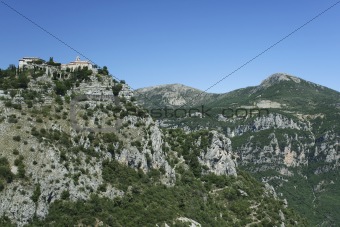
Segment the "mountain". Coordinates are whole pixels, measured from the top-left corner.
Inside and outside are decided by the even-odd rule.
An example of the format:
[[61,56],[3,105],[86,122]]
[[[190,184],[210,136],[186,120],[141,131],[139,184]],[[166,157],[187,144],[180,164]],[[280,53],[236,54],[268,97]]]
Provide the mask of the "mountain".
[[[193,88],[180,84],[169,84],[167,85],[163,85],[144,88],[139,89],[135,90],[135,94],[138,99],[138,103],[143,106],[147,108],[159,108],[164,106],[173,107],[178,107],[188,105],[196,105],[200,103],[204,103],[206,100],[210,100],[218,96],[218,94],[213,94],[204,92],[197,89]],[[197,97],[197,99],[193,100],[193,97]]]
[[[287,199],[288,203],[315,226],[335,226],[340,220],[337,211],[340,207],[340,196],[339,165],[340,151],[339,147],[340,133],[340,96],[339,92],[294,76],[282,73],[277,73],[267,78],[258,86],[247,87],[223,94],[218,94],[200,103],[200,98],[195,95],[186,98],[192,100],[192,106],[185,106],[186,112],[182,111],[182,115],[166,117],[165,115],[155,118],[163,128],[181,128],[190,133],[203,129],[216,130],[231,140],[231,148],[237,157],[237,162],[240,169],[251,172],[258,180],[268,183],[274,187],[280,198]],[[154,97],[152,91],[145,89],[149,92],[142,94],[148,97]],[[158,101],[151,98],[150,103],[144,107],[149,108],[151,104]],[[158,97],[162,97],[164,93],[158,89],[157,93]],[[142,95],[136,93],[137,99],[145,100]],[[196,110],[198,114],[192,114],[191,110]]]
[[[296,213],[285,200],[281,200],[271,185],[257,181],[246,172],[237,167],[237,154],[233,151],[231,138],[216,130],[198,130],[187,132],[179,128],[175,129],[161,128],[156,121],[134,101],[133,93],[124,82],[113,80],[106,70],[91,71],[86,68],[71,71],[48,65],[33,65],[25,70],[18,70],[12,66],[4,70],[0,70],[0,156],[0,226],[7,226],[179,226],[242,226],[249,225],[285,226],[294,225],[307,226],[307,220]],[[182,86],[174,85],[171,89],[177,89],[183,96],[199,92]]]

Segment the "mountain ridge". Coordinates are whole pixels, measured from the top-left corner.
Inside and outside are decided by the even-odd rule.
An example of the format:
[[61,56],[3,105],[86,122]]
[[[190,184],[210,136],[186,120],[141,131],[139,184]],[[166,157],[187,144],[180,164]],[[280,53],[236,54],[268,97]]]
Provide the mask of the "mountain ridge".
[[206,92],[198,88],[192,87],[184,84],[178,83],[154,85],[146,87],[135,89],[135,91],[139,91],[144,92],[145,90],[149,90],[162,88],[171,87],[180,87],[199,91],[203,93],[215,94],[219,94],[220,95],[235,91],[240,89],[244,89],[249,87],[264,86],[272,85],[277,83],[281,81],[294,81],[295,83],[299,83],[302,81],[325,88],[339,92],[339,91],[335,90],[319,84],[304,79],[300,77],[295,76],[288,73],[283,73],[277,72],[279,73],[274,73],[270,75],[266,78],[262,80],[260,84],[247,86],[243,88],[239,88],[231,91],[218,93],[214,93]]
[[[331,201],[340,201],[340,177],[338,171],[340,167],[340,151],[339,147],[340,135],[340,92],[328,88],[284,73],[278,73],[272,75],[264,80],[259,85],[239,89],[226,93],[217,95],[202,102],[193,102],[193,106],[188,105],[180,108],[200,109],[201,105],[204,105],[205,110],[209,109],[209,115],[183,115],[179,117],[166,117],[156,118],[164,128],[180,128],[185,130],[189,133],[202,129],[217,130],[231,140],[232,149],[238,157],[237,161],[239,168],[249,171],[259,180],[271,184],[282,198],[286,198],[289,203],[304,216],[308,217],[312,224],[316,226],[322,224],[326,226],[332,226],[340,222],[338,215],[334,211],[340,208],[340,203]],[[154,102],[159,99],[151,94],[147,94],[150,99],[155,98]],[[157,97],[162,97],[160,90]],[[137,99],[144,98],[137,94]],[[196,99],[193,96],[186,99]]]

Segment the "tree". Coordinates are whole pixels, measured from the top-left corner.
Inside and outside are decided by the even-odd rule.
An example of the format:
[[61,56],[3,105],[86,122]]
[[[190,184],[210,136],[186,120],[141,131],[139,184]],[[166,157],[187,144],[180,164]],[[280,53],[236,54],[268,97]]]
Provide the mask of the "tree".
[[104,66],[101,70],[99,67],[98,72],[98,74],[109,75],[109,72],[107,66]]
[[6,70],[3,70],[1,74],[3,75],[1,76],[7,76],[5,77],[10,76],[8,77],[12,76],[15,76],[16,74],[16,66],[14,64],[10,64]]
[[32,201],[36,203],[37,201],[38,203],[38,200],[41,194],[41,191],[40,184],[37,184],[32,196],[31,197]]
[[10,91],[10,95],[13,99],[17,93],[16,90],[12,90]]
[[14,64],[10,64],[7,69],[8,70],[14,72],[16,72],[16,66]]
[[116,84],[118,85],[114,85],[112,88],[112,91],[114,95],[114,96],[118,96],[119,92],[121,91],[123,86],[121,85],[123,84]]
[[103,69],[103,73],[104,75],[108,75],[109,73],[107,66],[104,66]]
[[29,84],[30,80],[26,75],[22,74],[18,76],[17,85],[18,88],[27,88],[28,86],[28,82]]
[[61,81],[56,81],[55,84],[56,84],[55,88],[55,92],[59,95],[65,95],[67,90],[67,88],[64,83],[60,82]]

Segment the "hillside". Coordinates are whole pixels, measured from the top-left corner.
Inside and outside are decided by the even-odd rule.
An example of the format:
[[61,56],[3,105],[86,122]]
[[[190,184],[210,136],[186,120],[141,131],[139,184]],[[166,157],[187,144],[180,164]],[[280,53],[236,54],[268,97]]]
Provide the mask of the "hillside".
[[64,71],[54,65],[49,71],[35,66],[20,72],[12,66],[5,70],[0,70],[0,143],[1,147],[0,160],[0,226],[72,226],[77,225],[96,226],[153,226],[157,225],[184,226],[192,225],[201,226],[244,226],[254,224],[274,226],[307,225],[307,221],[295,213],[284,200],[279,199],[274,189],[268,184],[259,182],[244,171],[237,168],[237,155],[232,148],[232,141],[226,136],[215,130],[198,130],[188,133],[181,129],[163,129],[144,111],[134,102],[133,93],[123,81],[114,81],[107,70],[100,70],[96,73],[86,68],[70,71]]
[[[256,178],[273,186],[281,198],[286,198],[289,204],[293,206],[302,216],[307,217],[313,225],[331,226],[340,223],[338,212],[340,205],[339,159],[340,155],[339,145],[340,135],[340,93],[327,88],[291,75],[279,73],[271,76],[264,80],[260,85],[236,90],[228,93],[215,95],[212,99],[199,103],[194,101],[201,99],[191,95],[193,106],[183,108],[199,109],[203,104],[205,110],[209,110],[209,115],[205,114],[191,115],[187,114],[176,117],[162,117],[157,119],[163,128],[181,128],[189,132],[193,132],[204,129],[215,130],[230,138],[232,150],[237,157],[237,162],[240,168],[253,173]],[[147,94],[150,98],[153,94]],[[158,95],[162,94],[158,90]]]
[[[206,93],[197,89],[193,88],[180,84],[170,84],[166,85],[163,85],[151,87],[143,88],[135,90],[135,96],[136,94],[138,104],[149,109],[152,108],[160,108],[164,106],[172,107],[173,108],[183,106],[191,106],[200,104],[212,99],[213,99],[219,95],[217,94]],[[197,98],[193,100],[193,97]]]

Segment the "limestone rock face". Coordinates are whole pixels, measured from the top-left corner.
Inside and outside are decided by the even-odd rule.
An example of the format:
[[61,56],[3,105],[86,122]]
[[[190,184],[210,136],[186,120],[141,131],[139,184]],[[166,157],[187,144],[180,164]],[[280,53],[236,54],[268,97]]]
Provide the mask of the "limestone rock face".
[[[103,161],[115,159],[119,162],[137,170],[142,169],[145,173],[152,169],[163,170],[160,179],[161,183],[170,186],[174,184],[176,179],[175,170],[168,164],[167,155],[162,149],[164,141],[162,132],[150,116],[139,117],[135,115],[126,114],[121,120],[125,127],[115,129],[113,124],[105,126],[120,139],[120,143],[111,143],[115,151],[114,156],[109,152],[107,146],[97,142],[94,135],[91,140],[89,135],[92,131],[77,131],[71,125],[69,119],[70,104],[62,97],[63,105],[56,104],[55,99],[49,94],[53,89],[54,84],[47,74],[35,80],[31,80],[28,90],[36,92],[43,92],[41,104],[34,104],[32,108],[36,108],[38,113],[45,108],[50,111],[45,116],[30,114],[31,109],[18,110],[13,108],[5,107],[4,101],[0,99],[0,110],[4,115],[4,121],[0,121],[0,142],[2,150],[0,157],[7,157],[11,172],[17,176],[21,168],[14,164],[19,155],[23,158],[22,164],[25,171],[25,179],[16,177],[13,182],[6,184],[5,188],[0,192],[0,216],[7,216],[11,221],[19,226],[27,224],[35,215],[39,218],[43,218],[48,214],[49,206],[57,200],[66,199],[61,197],[67,192],[68,198],[72,201],[89,199],[92,193],[111,199],[124,196],[126,192],[119,190],[112,185],[107,183],[105,192],[97,189],[104,183],[103,176]],[[111,77],[100,77],[92,75],[89,82],[82,82],[67,92],[68,95],[76,94],[101,95],[112,95],[111,86],[115,85]],[[100,125],[105,125],[109,114],[108,110],[104,106],[115,106],[111,101],[95,101],[91,100],[86,102],[88,110],[92,111],[92,115],[88,118],[89,128],[100,129]],[[119,108],[126,112],[125,104],[134,94],[124,83],[118,96],[125,97]],[[85,109],[79,101],[77,113]],[[66,146],[60,141],[61,137],[70,143]],[[86,122],[80,118],[77,123],[84,126]],[[16,123],[9,123],[8,119],[14,117]],[[58,117],[51,120],[55,115],[63,113],[63,117]],[[20,136],[20,141],[14,141],[13,136]],[[42,89],[40,83],[45,84],[49,89]],[[137,141],[140,146],[132,145],[132,141]],[[34,193],[38,193],[36,199],[32,200]],[[17,93],[18,99],[22,98],[21,93]],[[14,149],[18,153],[16,157],[13,153]],[[107,132],[103,133],[96,136],[102,136]],[[64,111],[55,110],[60,108]]]
[[[103,182],[100,161],[91,165],[85,163],[85,157],[81,158],[82,165],[90,174],[81,174],[80,173],[78,183],[68,176],[69,175],[79,174],[74,168],[75,167],[71,164],[68,169],[63,165],[59,163],[59,152],[50,147],[39,147],[44,150],[45,153],[32,156],[26,156],[25,161],[27,174],[32,176],[31,181],[24,183],[18,180],[8,185],[5,190],[0,193],[0,216],[5,215],[17,223],[18,227],[25,224],[35,215],[40,218],[47,216],[49,205],[56,200],[61,198],[61,194],[65,191],[69,192],[71,200],[88,199],[92,190],[96,191],[99,185]],[[124,193],[111,187],[102,195],[111,198],[124,195]],[[40,194],[37,202],[32,202],[32,196],[38,184],[40,187]],[[34,166],[33,160],[37,163]],[[42,168],[41,166],[46,166]]]
[[229,130],[228,132],[228,136],[231,137],[238,136],[243,134],[247,132],[257,132],[259,131],[268,129],[273,128],[285,129],[285,128],[301,130],[306,130],[308,129],[308,125],[306,123],[302,122],[295,122],[295,121],[284,116],[280,114],[275,113],[271,113],[266,116],[257,117],[256,119],[249,124],[246,125],[242,124],[238,125],[234,130]]
[[236,169],[237,164],[235,160],[233,159],[232,154],[231,143],[230,139],[221,134],[216,131],[212,131],[213,135],[211,144],[208,148],[206,152],[201,152],[200,159],[201,164],[208,167],[208,172],[214,173],[218,175],[230,175],[237,176]]

